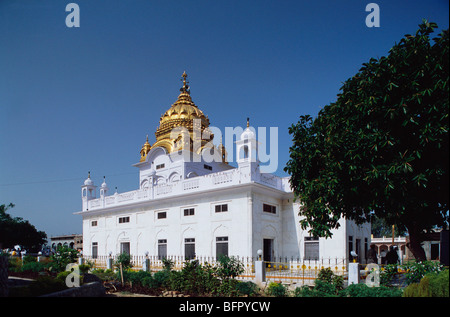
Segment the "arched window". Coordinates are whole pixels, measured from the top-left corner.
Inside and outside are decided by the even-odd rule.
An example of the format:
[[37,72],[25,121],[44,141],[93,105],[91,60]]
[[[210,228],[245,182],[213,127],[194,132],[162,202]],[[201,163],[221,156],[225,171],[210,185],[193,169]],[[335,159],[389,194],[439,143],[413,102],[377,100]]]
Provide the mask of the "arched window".
[[245,146],[242,146],[240,150],[239,157],[241,159],[247,159],[249,156],[249,149],[247,145],[243,145]]

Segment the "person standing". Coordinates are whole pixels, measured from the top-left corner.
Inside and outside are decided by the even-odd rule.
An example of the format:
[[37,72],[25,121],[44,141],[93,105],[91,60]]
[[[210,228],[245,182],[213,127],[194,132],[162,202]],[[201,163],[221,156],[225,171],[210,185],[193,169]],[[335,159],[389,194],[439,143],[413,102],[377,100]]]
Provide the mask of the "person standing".
[[387,264],[397,264],[399,262],[399,258],[397,253],[393,246],[390,246],[389,251],[386,256],[386,260]]
[[371,244],[368,253],[368,257],[367,262],[369,263],[373,263],[378,264],[377,253],[375,249],[375,245],[373,244]]

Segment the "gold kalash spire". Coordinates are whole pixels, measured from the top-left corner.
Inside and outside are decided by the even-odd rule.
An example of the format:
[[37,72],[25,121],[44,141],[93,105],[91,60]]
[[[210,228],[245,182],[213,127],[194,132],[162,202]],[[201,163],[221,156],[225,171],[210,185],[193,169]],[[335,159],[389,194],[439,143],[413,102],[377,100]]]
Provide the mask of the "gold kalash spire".
[[[182,77],[183,86],[180,89],[180,94],[175,102],[160,118],[159,126],[155,133],[156,141],[151,147],[148,142],[148,138],[141,150],[141,157],[140,162],[145,161],[147,155],[151,148],[162,147],[166,149],[168,153],[181,150],[187,146],[189,141],[189,149],[199,154],[206,143],[210,142],[214,137],[209,128],[210,123],[208,118],[194,103],[190,95],[190,88],[188,84],[186,72],[183,72]],[[193,143],[194,137],[200,138],[199,142],[200,146],[198,149],[193,149]],[[190,140],[184,140],[181,134],[182,129],[189,132]],[[196,128],[201,131],[201,135],[194,135],[194,123]],[[176,138],[171,138],[171,133],[176,127],[177,129]]]

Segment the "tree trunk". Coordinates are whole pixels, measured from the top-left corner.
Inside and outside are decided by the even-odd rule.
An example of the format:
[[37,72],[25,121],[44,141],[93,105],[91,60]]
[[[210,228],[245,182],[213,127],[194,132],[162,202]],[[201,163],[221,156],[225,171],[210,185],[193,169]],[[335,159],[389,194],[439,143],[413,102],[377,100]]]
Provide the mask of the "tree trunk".
[[409,239],[409,244],[408,246],[412,253],[414,257],[417,261],[426,261],[426,257],[425,252],[421,244],[423,242],[422,239],[422,234],[421,230],[417,230],[416,228],[408,227]]

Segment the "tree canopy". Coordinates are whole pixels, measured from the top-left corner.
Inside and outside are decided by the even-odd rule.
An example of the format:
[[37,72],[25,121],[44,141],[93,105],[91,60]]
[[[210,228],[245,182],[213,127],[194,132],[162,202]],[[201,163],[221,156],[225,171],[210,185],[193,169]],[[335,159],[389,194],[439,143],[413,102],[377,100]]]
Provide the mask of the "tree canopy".
[[0,248],[12,248],[16,245],[20,245],[29,251],[34,252],[38,251],[46,241],[47,236],[44,231],[39,231],[31,224],[26,220],[19,217],[10,217],[12,216],[5,212],[9,209],[14,207],[14,204],[10,203],[9,205],[0,205]]
[[293,144],[290,150],[290,158],[284,170],[291,175],[290,182],[296,197],[302,204],[300,211],[302,229],[309,229],[312,235],[330,237],[332,229],[340,227],[338,222],[341,217],[354,220],[358,225],[368,221],[375,215],[390,225],[395,225],[402,229],[407,229],[410,237],[410,248],[416,259],[424,259],[425,255],[420,245],[422,233],[434,227],[448,225],[449,181],[449,63],[449,45],[448,30],[442,32],[431,42],[430,37],[437,25],[424,20],[415,35],[406,35],[390,49],[388,56],[370,60],[364,64],[357,74],[345,81],[335,102],[325,106],[314,119],[308,115],[301,115],[298,123],[291,126],[288,131],[293,137]]

